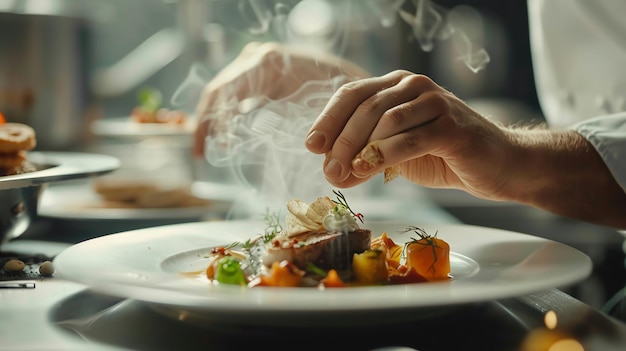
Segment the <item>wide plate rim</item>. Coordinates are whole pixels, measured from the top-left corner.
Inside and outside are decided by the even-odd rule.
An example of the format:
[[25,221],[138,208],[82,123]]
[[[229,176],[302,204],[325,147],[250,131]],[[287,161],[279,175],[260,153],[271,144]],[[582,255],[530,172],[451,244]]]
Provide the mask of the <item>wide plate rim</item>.
[[[314,288],[262,288],[216,287],[165,272],[161,266],[164,259],[174,254],[183,247],[197,244],[199,233],[214,230],[224,236],[219,241],[225,244],[238,237],[229,230],[262,229],[263,222],[252,220],[225,221],[184,223],[128,231],[92,239],[73,245],[57,255],[54,261],[58,277],[84,284],[96,291],[125,298],[202,313],[247,317],[276,313],[289,315],[314,314],[318,316],[326,313],[336,319],[338,312],[374,312],[384,310],[410,310],[466,304],[520,296],[547,289],[570,285],[584,279],[591,273],[592,265],[590,258],[580,251],[565,244],[534,236],[500,229],[461,224],[424,225],[427,230],[436,230],[443,237],[452,230],[462,230],[473,239],[460,241],[458,232],[450,243],[452,251],[469,257],[479,263],[481,273],[472,278],[457,281],[394,286],[318,290]],[[152,255],[153,272],[136,266],[141,260],[132,264],[116,262],[124,249],[130,257],[140,252]],[[408,224],[400,221],[378,221],[371,224],[379,228],[392,225],[399,226]],[[487,248],[483,241],[490,236],[497,239],[492,241],[482,257],[471,257],[481,250]],[[517,254],[513,266],[501,266]],[[505,248],[512,249],[517,245],[519,253],[501,251]],[[166,243],[171,248],[163,248]]]

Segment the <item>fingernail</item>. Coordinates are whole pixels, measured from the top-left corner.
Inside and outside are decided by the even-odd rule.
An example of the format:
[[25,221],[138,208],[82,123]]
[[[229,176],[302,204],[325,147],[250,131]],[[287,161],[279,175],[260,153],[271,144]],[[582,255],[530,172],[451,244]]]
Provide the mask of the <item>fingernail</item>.
[[353,174],[356,176],[361,178],[368,175],[370,171],[373,167],[373,165],[365,160],[359,156],[352,161]]
[[343,168],[341,164],[336,160],[332,158],[327,164],[324,169],[324,172],[328,178],[339,180],[341,180],[341,177]]
[[317,130],[313,130],[315,131],[310,132],[307,137],[306,140],[306,145],[314,149],[321,149],[324,145],[326,140],[325,135],[321,132]]
[[365,163],[367,163],[371,166],[376,166],[383,163],[384,159],[379,149],[376,145],[368,144],[362,151],[358,157]]

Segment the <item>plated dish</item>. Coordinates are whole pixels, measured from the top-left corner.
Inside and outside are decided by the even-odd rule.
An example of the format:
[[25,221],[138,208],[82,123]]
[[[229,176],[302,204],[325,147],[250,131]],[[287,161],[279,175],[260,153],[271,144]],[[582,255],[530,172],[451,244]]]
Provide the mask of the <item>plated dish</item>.
[[[428,225],[423,227],[426,231],[437,232],[448,241],[452,250],[450,258],[452,280],[423,284],[353,287],[332,289],[263,287],[258,289],[236,286],[213,285],[199,279],[191,279],[182,273],[202,269],[207,266],[208,254],[212,248],[247,239],[265,229],[265,222],[240,220],[188,223],[148,228],[119,233],[84,241],[61,252],[55,259],[56,277],[81,283],[98,292],[145,302],[157,309],[176,318],[200,321],[213,319],[225,322],[266,325],[295,324],[340,324],[347,321],[361,323],[420,318],[465,304],[524,295],[545,289],[570,285],[590,275],[592,262],[585,254],[564,244],[528,235],[496,229],[464,225]],[[416,224],[396,221],[366,223],[375,235],[385,232],[399,244],[411,239],[395,231]]]
[[102,137],[142,138],[151,137],[173,137],[188,136],[192,134],[196,126],[196,119],[192,116],[188,116],[182,124],[154,123],[138,123],[134,121],[128,116],[120,117],[108,117],[96,120],[91,125],[91,130],[94,135]]
[[77,179],[100,175],[108,173],[120,167],[120,163],[118,159],[112,156],[89,153],[59,152],[28,152],[28,161],[36,167],[36,171],[20,174],[0,177],[0,190],[42,185],[43,184],[65,180]]

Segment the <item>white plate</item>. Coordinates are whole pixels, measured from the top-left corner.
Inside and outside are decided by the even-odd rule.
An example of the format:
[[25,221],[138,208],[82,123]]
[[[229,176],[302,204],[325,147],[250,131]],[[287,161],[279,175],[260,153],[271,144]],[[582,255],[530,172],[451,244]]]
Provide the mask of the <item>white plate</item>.
[[[206,255],[212,247],[245,240],[263,232],[266,224],[258,221],[221,221],[179,224],[136,230],[93,239],[79,243],[61,252],[55,259],[56,277],[83,283],[96,291],[116,296],[140,300],[181,320],[217,319],[223,322],[263,325],[331,324],[380,323],[386,320],[398,321],[425,317],[434,311],[444,311],[447,307],[523,295],[549,288],[565,286],[581,280],[591,273],[592,261],[582,252],[560,243],[528,235],[495,229],[463,225],[430,225],[422,227],[429,233],[437,232],[439,237],[449,242],[452,251],[451,260],[452,281],[403,285],[344,288],[320,290],[313,288],[243,288],[232,286],[214,286],[204,281],[183,276],[182,272],[202,270],[207,264]],[[364,226],[371,229],[375,237],[384,231],[399,244],[409,240],[410,233],[400,234],[395,232],[417,223],[387,222],[366,222]]]
[[108,117],[96,120],[91,125],[91,130],[94,135],[105,137],[143,138],[149,137],[184,136],[189,136],[194,132],[197,122],[193,116],[188,115],[185,120],[185,123],[181,125],[161,123],[138,123],[131,120],[129,116],[119,117]]
[[28,161],[32,163],[37,167],[38,171],[16,175],[0,177],[0,190],[35,186],[52,182],[90,177],[108,173],[120,167],[120,161],[116,158],[112,156],[88,153],[54,152],[29,152],[27,156]]
[[167,208],[107,208],[102,206],[101,198],[91,188],[90,183],[83,182],[68,184],[57,184],[47,187],[41,197],[38,212],[41,216],[52,218],[74,220],[110,220],[114,221],[129,220],[157,220],[186,219],[195,220],[215,218],[224,218],[234,201],[233,192],[229,188],[213,185],[211,194],[212,198],[205,197],[211,202],[206,206]]

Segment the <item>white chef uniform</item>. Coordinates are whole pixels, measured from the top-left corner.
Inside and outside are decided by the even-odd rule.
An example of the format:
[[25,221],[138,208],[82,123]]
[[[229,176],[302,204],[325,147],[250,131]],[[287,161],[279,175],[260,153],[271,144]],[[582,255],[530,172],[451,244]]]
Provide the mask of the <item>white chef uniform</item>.
[[626,0],[528,0],[530,39],[535,80],[539,101],[547,121],[553,127],[574,129],[590,141],[599,153],[622,188],[626,190]]

